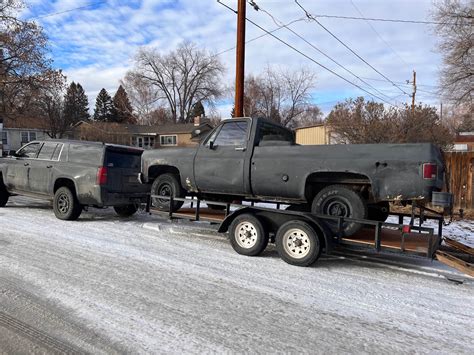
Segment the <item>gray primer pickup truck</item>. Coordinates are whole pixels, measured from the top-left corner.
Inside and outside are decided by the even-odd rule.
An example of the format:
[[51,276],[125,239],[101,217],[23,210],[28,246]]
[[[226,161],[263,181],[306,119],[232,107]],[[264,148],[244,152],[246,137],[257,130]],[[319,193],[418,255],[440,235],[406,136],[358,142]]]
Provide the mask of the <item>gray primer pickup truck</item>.
[[[151,194],[181,197],[193,194],[205,199],[225,202],[235,200],[276,201],[290,203],[293,210],[305,210],[320,214],[385,221],[389,213],[389,201],[409,203],[415,200],[426,202],[431,200],[432,192],[442,190],[444,169],[441,151],[432,144],[325,145],[313,146],[303,146],[295,144],[293,132],[271,122],[257,118],[244,118],[224,121],[210,133],[206,139],[196,148],[162,149],[143,152],[141,182],[152,184]],[[153,205],[163,210],[169,209],[169,200],[155,197],[152,201]],[[360,224],[347,222],[344,226],[344,234],[352,234],[360,228]],[[176,200],[172,207],[175,211],[183,205]]]
[[0,207],[5,207],[11,194],[25,195],[53,200],[53,209],[57,218],[65,220],[74,220],[78,218],[85,206],[103,207],[112,205],[119,216],[130,216],[136,212],[138,204],[145,201],[148,192],[146,187],[139,183],[137,177],[140,171],[141,157],[143,150],[124,146],[106,144],[95,142],[55,140],[49,140],[42,142],[35,141],[24,146],[12,156],[0,159]]

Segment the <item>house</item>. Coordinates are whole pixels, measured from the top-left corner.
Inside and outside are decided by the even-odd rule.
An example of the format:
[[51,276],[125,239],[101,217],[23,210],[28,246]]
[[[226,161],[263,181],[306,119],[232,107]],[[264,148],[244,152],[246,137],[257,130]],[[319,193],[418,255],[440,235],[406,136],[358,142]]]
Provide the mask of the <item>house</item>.
[[209,121],[200,118],[196,118],[194,123],[180,124],[170,124],[149,126],[121,124],[106,122],[81,121],[73,128],[73,135],[75,139],[84,140],[97,141],[134,146],[146,149],[151,149],[173,147],[180,147],[195,146],[213,128]]
[[42,140],[50,138],[45,132],[46,130],[46,126],[43,120],[33,117],[25,117],[19,116],[14,119],[10,118],[5,118],[3,121],[3,128],[1,129],[3,154],[5,154],[9,151],[14,150],[18,150],[23,145],[34,140]]
[[337,143],[333,133],[331,131],[330,127],[325,123],[321,123],[319,124],[297,128],[295,129],[296,139],[296,144],[307,145],[314,145],[335,144]]
[[474,132],[461,132],[456,135],[456,136],[453,148],[453,151],[474,151]]

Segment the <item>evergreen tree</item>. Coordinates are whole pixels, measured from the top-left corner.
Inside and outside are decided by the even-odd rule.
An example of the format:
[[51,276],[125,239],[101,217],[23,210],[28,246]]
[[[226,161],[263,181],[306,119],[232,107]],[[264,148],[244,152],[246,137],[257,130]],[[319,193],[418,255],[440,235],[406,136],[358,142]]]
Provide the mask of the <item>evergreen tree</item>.
[[90,115],[89,116],[88,99],[85,94],[84,90],[80,84],[72,82],[68,88],[64,97],[64,119],[70,126],[80,121],[89,119]]
[[96,99],[96,103],[95,107],[94,116],[93,116],[95,121],[110,122],[114,120],[115,110],[113,102],[111,97],[105,89],[106,88],[102,88],[98,95]]
[[136,122],[135,118],[132,113],[133,109],[129,100],[128,95],[122,85],[120,85],[115,95],[114,94],[113,102],[115,110],[115,115],[113,119],[114,122],[123,123],[128,123],[132,124]]
[[192,122],[195,117],[205,117],[205,110],[203,105],[201,101],[197,101],[193,106],[190,113],[190,121]]

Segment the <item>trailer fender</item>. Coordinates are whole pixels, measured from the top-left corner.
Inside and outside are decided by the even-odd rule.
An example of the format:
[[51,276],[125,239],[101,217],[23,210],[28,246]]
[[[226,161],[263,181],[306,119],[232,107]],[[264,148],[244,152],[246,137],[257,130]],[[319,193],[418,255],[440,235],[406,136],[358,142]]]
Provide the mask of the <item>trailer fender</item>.
[[226,217],[220,225],[218,229],[218,233],[225,233],[228,231],[229,227],[235,218],[243,214],[250,214],[258,218],[266,227],[269,232],[275,234],[280,226],[289,221],[296,220],[301,220],[310,224],[323,239],[324,247],[326,253],[330,252],[333,248],[332,233],[318,218],[310,213],[284,210],[278,210],[260,207],[249,206],[238,209]]

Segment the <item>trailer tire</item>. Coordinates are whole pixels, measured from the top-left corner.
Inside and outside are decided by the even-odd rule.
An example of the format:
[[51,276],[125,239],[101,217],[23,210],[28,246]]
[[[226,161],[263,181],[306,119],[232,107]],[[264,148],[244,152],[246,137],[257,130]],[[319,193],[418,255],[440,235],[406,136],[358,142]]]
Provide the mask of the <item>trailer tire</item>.
[[385,222],[389,216],[390,214],[390,206],[389,202],[385,201],[374,204],[370,204],[367,206],[368,210],[368,219],[376,221]]
[[290,221],[282,225],[277,231],[275,243],[279,256],[286,262],[292,265],[301,266],[310,266],[319,258],[322,249],[320,240],[317,231],[310,225],[303,221],[296,220],[294,221]]
[[0,179],[0,207],[4,207],[7,203],[9,199],[9,195],[10,196],[5,186],[4,185]]
[[[315,197],[312,204],[311,213],[342,217],[346,217],[358,219],[367,219],[367,204],[365,200],[361,195],[349,188],[341,185],[331,185],[322,189]],[[352,222],[344,222],[341,232],[343,236],[349,236],[354,234],[362,228],[363,224]],[[338,221],[328,220],[324,222],[334,233],[338,233]]]
[[136,205],[134,204],[128,204],[130,205],[119,206],[115,206],[113,207],[118,216],[123,217],[129,217],[133,215],[137,212],[138,209]]
[[268,245],[269,237],[265,228],[258,218],[250,214],[242,214],[233,220],[229,228],[230,240],[231,245],[236,252],[242,255],[252,256],[256,256],[262,253]]
[[[171,174],[162,174],[157,177],[154,181],[151,188],[151,195],[155,195],[170,196],[181,198],[185,197],[185,192],[180,183],[177,175]],[[161,199],[153,196],[152,201],[152,205],[162,211],[169,212],[170,208],[170,201],[167,199]],[[174,212],[180,209],[184,203],[183,201],[173,201],[172,212]]]

